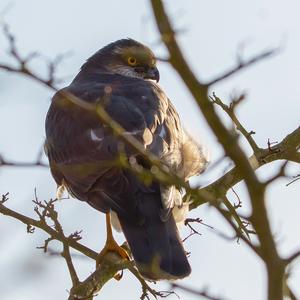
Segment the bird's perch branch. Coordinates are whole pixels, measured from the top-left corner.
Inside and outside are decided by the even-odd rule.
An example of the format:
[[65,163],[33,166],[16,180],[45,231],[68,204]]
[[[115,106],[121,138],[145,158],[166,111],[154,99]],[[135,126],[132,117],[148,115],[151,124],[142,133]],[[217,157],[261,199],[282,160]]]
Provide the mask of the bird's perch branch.
[[117,272],[121,270],[128,269],[129,265],[128,261],[120,258],[116,253],[110,252],[105,255],[100,267],[89,276],[82,282],[77,282],[75,283],[70,291],[69,300],[76,300],[85,299],[89,300],[93,298],[97,292],[98,293],[105,284],[107,282],[112,279]]

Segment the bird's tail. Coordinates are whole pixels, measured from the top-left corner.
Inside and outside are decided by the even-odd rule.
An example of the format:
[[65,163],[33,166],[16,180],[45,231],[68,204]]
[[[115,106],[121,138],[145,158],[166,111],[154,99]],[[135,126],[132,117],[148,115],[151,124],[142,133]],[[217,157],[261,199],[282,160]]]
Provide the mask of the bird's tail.
[[140,200],[139,210],[143,220],[142,224],[138,225],[120,215],[119,218],[121,226],[130,247],[133,256],[140,272],[146,278],[154,280],[165,279],[176,279],[188,276],[191,272],[191,268],[187,259],[186,254],[179,236],[176,224],[172,215],[166,221],[162,221],[160,217],[161,207],[156,195],[152,194],[144,194]]

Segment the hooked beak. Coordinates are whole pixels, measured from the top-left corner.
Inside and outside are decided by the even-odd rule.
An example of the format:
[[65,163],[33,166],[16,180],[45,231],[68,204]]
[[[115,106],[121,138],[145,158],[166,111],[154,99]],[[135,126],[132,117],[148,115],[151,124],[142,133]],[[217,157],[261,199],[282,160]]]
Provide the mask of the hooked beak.
[[146,73],[144,78],[147,79],[151,79],[157,81],[155,82],[159,82],[160,76],[158,69],[156,67],[152,67],[148,69],[147,73]]

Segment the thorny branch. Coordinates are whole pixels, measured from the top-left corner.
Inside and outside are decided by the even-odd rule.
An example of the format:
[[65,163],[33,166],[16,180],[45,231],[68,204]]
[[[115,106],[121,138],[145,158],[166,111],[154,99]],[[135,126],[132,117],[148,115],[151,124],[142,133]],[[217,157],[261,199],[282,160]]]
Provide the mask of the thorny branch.
[[[184,188],[191,194],[193,201],[189,208],[193,209],[206,202],[212,203],[232,227],[238,236],[265,261],[269,276],[269,300],[279,299],[277,286],[272,293],[270,289],[276,285],[280,287],[283,276],[285,263],[278,255],[269,225],[264,204],[264,192],[265,184],[259,182],[254,171],[263,165],[279,159],[285,159],[300,163],[300,154],[297,152],[300,146],[300,128],[298,128],[273,147],[269,142],[267,149],[259,148],[252,136],[253,131],[247,132],[235,115],[234,108],[243,98],[236,99],[231,106],[224,105],[220,99],[213,95],[213,102],[221,106],[234,122],[237,128],[248,141],[255,153],[248,159],[238,144],[235,136],[226,129],[216,114],[207,93],[208,87],[234,74],[240,70],[264,58],[273,55],[276,51],[268,51],[245,62],[240,62],[237,67],[206,84],[200,82],[191,71],[185,60],[177,43],[175,33],[171,26],[161,0],[151,0],[152,6],[162,39],[169,51],[170,56],[168,60],[184,81],[191,92],[209,124],[228,156],[234,161],[236,166],[220,178],[206,187],[199,189],[190,187],[174,174],[160,164],[159,160],[143,148],[138,141],[125,134],[121,126],[111,119],[102,106],[91,105],[72,95],[64,93],[64,97],[73,103],[89,111],[96,113],[102,122],[108,124],[124,143],[129,144],[146,158],[155,168],[150,173],[152,178]],[[67,262],[73,285],[69,299],[93,299],[93,295],[100,290],[105,283],[113,277],[116,272],[125,268],[129,269],[141,283],[143,291],[142,298],[148,298],[148,292],[156,297],[165,295],[151,289],[131,263],[120,261],[120,258],[111,256],[107,258],[107,268],[102,266],[84,281],[80,283],[71,258],[69,247],[73,248],[93,259],[97,258],[95,252],[79,243],[79,233],[66,237],[57,218],[57,213],[54,209],[54,200],[42,203],[36,200],[38,220],[31,219],[7,208],[4,204],[8,198],[8,194],[4,194],[0,203],[0,213],[17,219],[27,225],[27,232],[33,233],[35,226],[47,232],[50,236],[42,248],[46,253],[48,244],[53,239],[61,241],[64,245],[62,255]],[[18,67],[0,64],[0,69],[25,75],[56,91],[55,69],[60,58],[49,65],[48,77],[43,79],[28,68],[29,61],[36,56],[35,52],[24,59],[18,52],[13,35],[9,31],[6,25],[4,31],[9,43],[9,53],[18,62]],[[236,207],[229,202],[226,196],[228,190],[241,180],[245,180],[248,188],[253,210],[252,214],[249,218],[258,236],[261,245],[253,245],[249,239],[249,231],[236,212]],[[9,162],[0,157],[0,166],[46,166],[39,155],[37,161],[30,163]],[[46,218],[50,218],[54,223],[54,229],[47,224]],[[202,297],[209,299],[218,299],[208,296],[204,290]],[[218,199],[226,206],[227,210],[220,207]],[[277,268],[276,276],[272,276],[273,268]],[[123,167],[132,167],[125,163]],[[83,295],[79,295],[79,291],[84,291]],[[260,210],[261,216],[256,215]]]

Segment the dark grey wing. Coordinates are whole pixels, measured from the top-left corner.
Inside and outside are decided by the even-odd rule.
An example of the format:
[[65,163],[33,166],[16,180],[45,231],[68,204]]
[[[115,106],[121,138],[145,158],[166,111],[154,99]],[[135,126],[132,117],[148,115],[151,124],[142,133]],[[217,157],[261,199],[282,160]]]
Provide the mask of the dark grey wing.
[[[129,172],[116,164],[119,153],[122,149],[128,157],[138,155],[131,148],[121,144],[119,139],[112,133],[110,128],[100,122],[95,114],[82,110],[58,94],[54,97],[46,119],[46,140],[45,147],[47,151],[53,176],[58,184],[64,183],[70,192],[78,199],[86,201],[96,208],[102,211],[112,209],[120,213],[124,213],[124,206],[128,210],[135,210],[136,206],[135,200],[127,203],[124,195],[131,195],[131,199],[135,199],[137,191],[143,190],[152,191],[154,187],[147,187],[140,182]],[[133,91],[131,98],[125,93],[117,89],[112,93],[105,107],[110,116],[115,120],[126,130],[125,134],[132,135],[146,147],[153,142],[153,130],[163,117],[159,106],[149,102],[156,102],[151,87],[142,91],[145,96],[144,103],[135,104],[134,100],[138,101],[139,91]],[[101,101],[104,85],[94,84],[89,89],[81,86],[70,87],[66,90],[82,99],[90,102]],[[148,115],[145,110],[146,103],[151,111]]]
[[[121,144],[119,139],[112,133],[110,128],[101,123],[95,114],[84,110],[66,100],[57,94],[54,98],[47,116],[46,125],[46,147],[52,172],[58,184],[64,183],[72,194],[79,199],[87,202],[100,211],[107,212],[112,209],[117,213],[120,223],[140,272],[145,276],[152,279],[169,278],[179,278],[187,276],[191,270],[173,217],[162,218],[160,212],[169,211],[174,198],[168,191],[165,196],[158,183],[154,182],[147,185],[141,181],[130,171],[115,164],[120,152],[124,153],[128,160],[132,155],[139,159],[138,154],[132,149]],[[109,115],[123,127],[127,134],[135,136],[144,146],[155,154],[173,170],[179,169],[182,158],[179,151],[182,144],[182,131],[177,113],[172,108],[164,93],[155,85],[142,80],[122,79],[112,75],[106,82],[103,76],[94,81],[87,77],[87,82],[71,84],[67,91],[84,100],[90,102],[103,101],[107,85],[111,91],[109,98],[105,103],[105,108]]]

